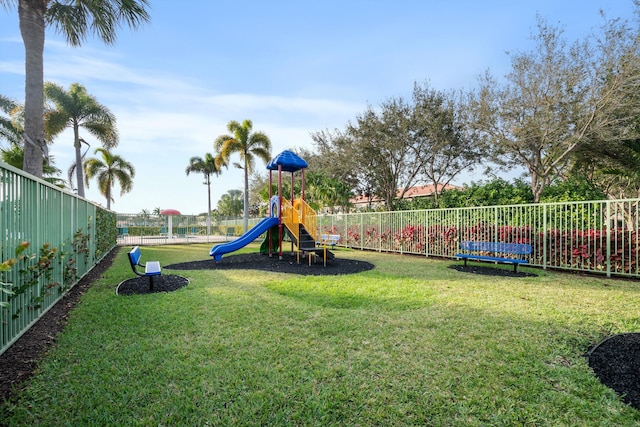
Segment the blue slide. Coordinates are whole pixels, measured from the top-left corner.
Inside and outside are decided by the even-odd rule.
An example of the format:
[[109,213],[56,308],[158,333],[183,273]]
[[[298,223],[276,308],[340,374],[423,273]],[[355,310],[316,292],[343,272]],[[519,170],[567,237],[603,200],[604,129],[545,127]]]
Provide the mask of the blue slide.
[[267,231],[272,227],[279,225],[279,218],[275,217],[269,217],[263,219],[257,224],[240,237],[230,242],[216,245],[210,250],[210,256],[213,256],[217,262],[221,259],[223,254],[229,253],[237,250],[247,245],[252,242],[262,234]]

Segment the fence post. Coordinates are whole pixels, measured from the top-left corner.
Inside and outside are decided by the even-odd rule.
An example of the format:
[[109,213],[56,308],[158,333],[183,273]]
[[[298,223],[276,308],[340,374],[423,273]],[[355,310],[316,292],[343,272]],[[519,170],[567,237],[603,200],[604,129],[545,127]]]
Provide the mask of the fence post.
[[382,250],[382,231],[383,233],[382,226],[382,214],[380,211],[378,214],[378,251],[381,252]]
[[360,245],[361,249],[364,248],[364,215],[360,215]]
[[547,256],[548,252],[547,251],[548,241],[547,234],[548,236],[547,215],[547,207],[546,203],[543,207],[543,227],[542,231],[543,249],[543,269],[546,270],[547,268]]
[[611,222],[612,224],[611,217],[611,211],[610,209],[611,205],[609,199],[606,202],[606,240],[607,238],[606,251],[607,256],[606,259],[606,267],[607,271],[606,273],[607,277],[611,277]]

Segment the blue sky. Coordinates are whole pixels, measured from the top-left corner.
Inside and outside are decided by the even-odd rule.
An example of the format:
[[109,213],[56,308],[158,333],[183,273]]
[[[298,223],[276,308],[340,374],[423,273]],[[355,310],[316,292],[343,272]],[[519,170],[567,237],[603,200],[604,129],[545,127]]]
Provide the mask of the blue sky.
[[[511,70],[507,52],[526,51],[533,46],[529,36],[535,31],[536,14],[564,28],[568,42],[584,38],[601,25],[600,8],[609,16],[633,19],[633,0],[548,0],[526,1],[502,0],[332,0],[314,1],[273,0],[267,1],[151,0],[151,23],[136,31],[122,28],[115,46],[106,46],[91,37],[81,48],[70,48],[54,30],[47,30],[45,52],[45,79],[66,86],[77,81],[117,116],[121,143],[113,151],[133,163],[137,171],[132,192],[120,197],[118,187],[112,209],[124,213],[139,213],[142,209],[173,208],[190,215],[207,211],[206,187],[200,174],[184,174],[190,158],[213,151],[213,139],[227,132],[226,125],[230,120],[252,119],[255,130],[263,131],[271,138],[274,155],[286,149],[301,147],[313,148],[310,133],[325,129],[342,129],[369,105],[376,106],[389,97],[410,96],[414,82],[424,83],[441,90],[474,88],[479,75],[488,70],[499,78]],[[23,103],[24,96],[24,51],[18,26],[17,10],[0,9],[0,93]],[[230,189],[243,189],[242,171],[230,168],[213,180],[212,204]],[[72,136],[67,133],[57,138],[50,150],[58,167],[66,172],[73,159]],[[105,201],[92,182],[86,197],[104,205]],[[455,183],[460,184],[485,178],[479,173],[461,176]],[[92,145],[91,155],[99,143],[84,135]],[[257,163],[257,169],[266,173],[264,165]]]

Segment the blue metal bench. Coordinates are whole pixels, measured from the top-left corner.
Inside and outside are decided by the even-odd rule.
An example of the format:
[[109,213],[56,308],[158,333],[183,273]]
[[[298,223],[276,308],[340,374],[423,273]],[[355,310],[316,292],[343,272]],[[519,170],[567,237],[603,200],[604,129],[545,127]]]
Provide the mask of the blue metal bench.
[[490,261],[501,263],[513,264],[515,273],[519,264],[527,264],[528,260],[520,258],[486,255],[486,253],[516,255],[529,255],[532,251],[532,246],[528,244],[493,242],[462,241],[460,245],[461,250],[469,252],[455,254],[456,258],[464,260],[465,268],[467,265],[467,260]]
[[[135,246],[128,254],[128,256],[133,272],[137,275],[143,277],[149,277],[149,289],[153,291],[153,277],[156,276],[161,275],[161,269],[159,261],[149,261],[144,264],[140,264],[141,252],[139,246]],[[142,267],[145,269],[144,273],[140,272],[137,267]]]
[[320,239],[321,240],[316,241],[316,245],[319,246],[325,245],[332,246],[332,247],[336,246],[339,241],[341,237],[339,234],[321,234]]

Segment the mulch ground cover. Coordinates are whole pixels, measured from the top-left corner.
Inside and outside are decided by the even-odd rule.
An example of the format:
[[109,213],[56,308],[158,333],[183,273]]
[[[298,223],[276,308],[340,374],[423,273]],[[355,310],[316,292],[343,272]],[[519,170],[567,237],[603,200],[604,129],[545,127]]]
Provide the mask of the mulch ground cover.
[[[16,342],[0,356],[0,400],[9,399],[16,391],[25,386],[36,368],[39,361],[55,343],[57,334],[62,331],[67,322],[69,312],[76,306],[81,296],[111,265],[119,248],[115,248]],[[616,391],[627,404],[640,410],[640,333],[628,333],[610,337],[590,349],[586,355],[589,365],[601,382]],[[324,266],[322,260],[310,264],[305,260],[297,260],[295,256],[284,254],[282,260],[277,256],[271,257],[259,254],[227,255],[217,262],[211,259],[168,265],[162,268],[168,270],[186,270],[209,269],[216,270],[239,269],[248,269],[306,275],[332,275],[351,274],[372,269],[374,265],[367,262],[336,257]],[[466,267],[452,264],[451,268],[472,274],[495,275],[514,277],[522,277],[533,274],[481,266]],[[189,281],[182,276],[171,274],[162,274],[162,280],[154,279],[154,292],[171,292],[187,285]],[[120,283],[119,294],[142,293],[149,293],[149,282],[147,277],[136,277]]]
[[373,269],[374,265],[368,262],[337,257],[328,260],[325,264],[320,256],[310,263],[307,258],[299,258],[294,254],[288,252],[282,254],[282,259],[276,254],[270,256],[258,253],[226,255],[219,261],[211,259],[168,265],[162,268],[176,270],[197,270],[201,269],[214,270],[244,269],[287,273],[301,275],[336,275],[353,274]]

